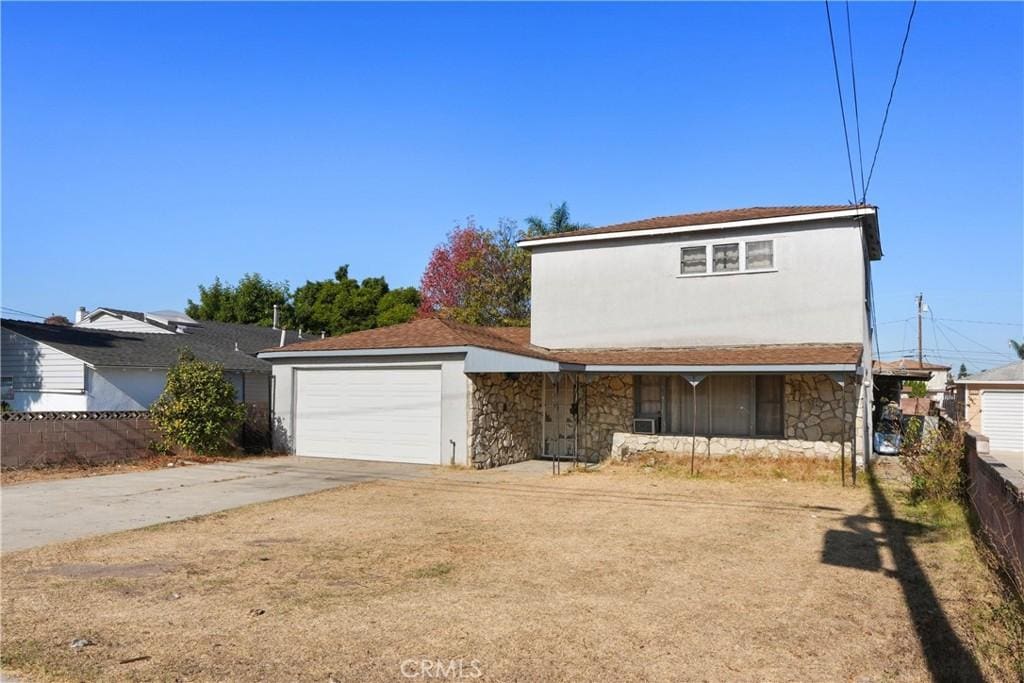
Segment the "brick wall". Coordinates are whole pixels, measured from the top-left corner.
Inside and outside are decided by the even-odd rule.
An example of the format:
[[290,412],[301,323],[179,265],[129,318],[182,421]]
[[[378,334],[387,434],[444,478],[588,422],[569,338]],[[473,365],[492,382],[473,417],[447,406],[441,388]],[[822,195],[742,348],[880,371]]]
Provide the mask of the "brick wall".
[[150,454],[149,445],[160,438],[145,412],[89,413],[69,413],[4,413],[0,426],[0,468],[11,469],[68,463],[84,463],[95,464],[136,459]]

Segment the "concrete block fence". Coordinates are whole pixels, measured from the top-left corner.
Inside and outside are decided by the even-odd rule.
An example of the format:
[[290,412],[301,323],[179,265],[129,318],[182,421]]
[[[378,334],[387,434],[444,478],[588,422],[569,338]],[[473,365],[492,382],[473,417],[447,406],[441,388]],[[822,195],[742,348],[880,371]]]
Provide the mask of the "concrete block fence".
[[145,411],[119,411],[115,412],[67,412],[3,413],[0,417],[0,468],[13,469],[70,463],[87,464],[99,464],[137,459],[151,454],[150,445],[161,438]]

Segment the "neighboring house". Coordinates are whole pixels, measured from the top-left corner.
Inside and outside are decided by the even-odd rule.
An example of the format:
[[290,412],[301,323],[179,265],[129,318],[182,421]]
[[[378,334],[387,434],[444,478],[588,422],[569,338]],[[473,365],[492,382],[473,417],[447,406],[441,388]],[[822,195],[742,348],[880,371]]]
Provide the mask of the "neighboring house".
[[911,398],[911,382],[922,381],[926,383],[926,393],[924,397],[934,402],[938,405],[942,405],[950,378],[950,366],[936,364],[925,361],[919,363],[917,359],[909,358],[902,358],[890,361],[874,361],[874,374],[894,378],[901,383],[899,394],[901,399]]
[[882,257],[876,209],[868,205],[759,208],[665,217],[523,240],[532,260],[532,328],[481,328],[430,318],[390,327],[267,349],[258,356],[273,363],[278,447],[303,455],[492,466],[543,456],[593,460],[643,449],[688,452],[839,455],[871,443],[871,338],[871,262]]
[[[80,310],[75,326],[42,324],[8,319],[0,320],[0,368],[7,405],[17,411],[97,411],[146,410],[160,395],[166,382],[166,370],[177,360],[180,350],[187,347],[200,359],[222,363],[239,399],[270,414],[271,365],[255,357],[256,351],[279,342],[283,331],[254,326],[193,320],[179,313],[146,314],[114,309],[98,309],[89,315]],[[299,341],[297,333],[287,333],[284,341]]]
[[1024,359],[1007,365],[985,371],[956,380],[957,390],[957,405],[960,417],[969,424],[972,429],[989,437],[990,450],[1019,452],[1024,451]]

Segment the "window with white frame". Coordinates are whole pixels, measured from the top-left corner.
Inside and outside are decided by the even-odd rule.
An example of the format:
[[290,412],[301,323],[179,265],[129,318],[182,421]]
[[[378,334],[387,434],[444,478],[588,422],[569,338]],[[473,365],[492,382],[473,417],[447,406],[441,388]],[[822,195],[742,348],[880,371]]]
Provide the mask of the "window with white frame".
[[681,247],[680,254],[680,276],[767,271],[774,270],[775,266],[774,249],[774,240],[750,240]]

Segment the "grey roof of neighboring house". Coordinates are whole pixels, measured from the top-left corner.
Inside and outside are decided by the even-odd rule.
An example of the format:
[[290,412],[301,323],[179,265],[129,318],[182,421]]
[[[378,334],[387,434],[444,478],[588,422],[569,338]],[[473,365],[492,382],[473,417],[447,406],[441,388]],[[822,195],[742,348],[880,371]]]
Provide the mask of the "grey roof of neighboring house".
[[[239,339],[239,351],[234,351],[234,344],[216,336],[216,330],[209,330],[206,335],[194,334],[137,333],[60,325],[51,325],[15,320],[3,319],[0,324],[5,329],[50,346],[95,366],[114,367],[168,368],[177,360],[181,349],[190,348],[198,359],[219,363],[227,370],[269,373],[271,366],[268,362],[255,358],[244,350],[243,343]],[[256,340],[246,340],[246,346],[251,349]],[[269,330],[279,337],[280,331]]]
[[[159,329],[171,331],[182,329],[183,333],[216,345],[224,345],[232,351],[236,342],[240,351],[252,355],[260,351],[280,344],[282,330],[256,325],[221,322],[205,320],[196,320],[196,324],[182,325],[166,324],[149,317],[142,312],[106,307],[99,307],[95,310],[103,310],[150,324]],[[286,330],[285,335],[285,345],[305,340],[295,330]],[[318,333],[306,339],[320,339]]]
[[[282,330],[262,326],[220,322],[203,320],[196,325],[181,326],[185,331],[181,336],[193,337],[215,345],[222,345],[233,351],[235,343],[242,352],[252,355],[269,347],[278,346],[281,341]],[[296,331],[289,330],[285,332],[285,344],[302,341]],[[319,334],[310,338],[319,339]]]
[[975,383],[998,382],[1017,382],[1024,383],[1024,360],[1020,360],[1007,365],[983,371],[957,380],[957,383]]

